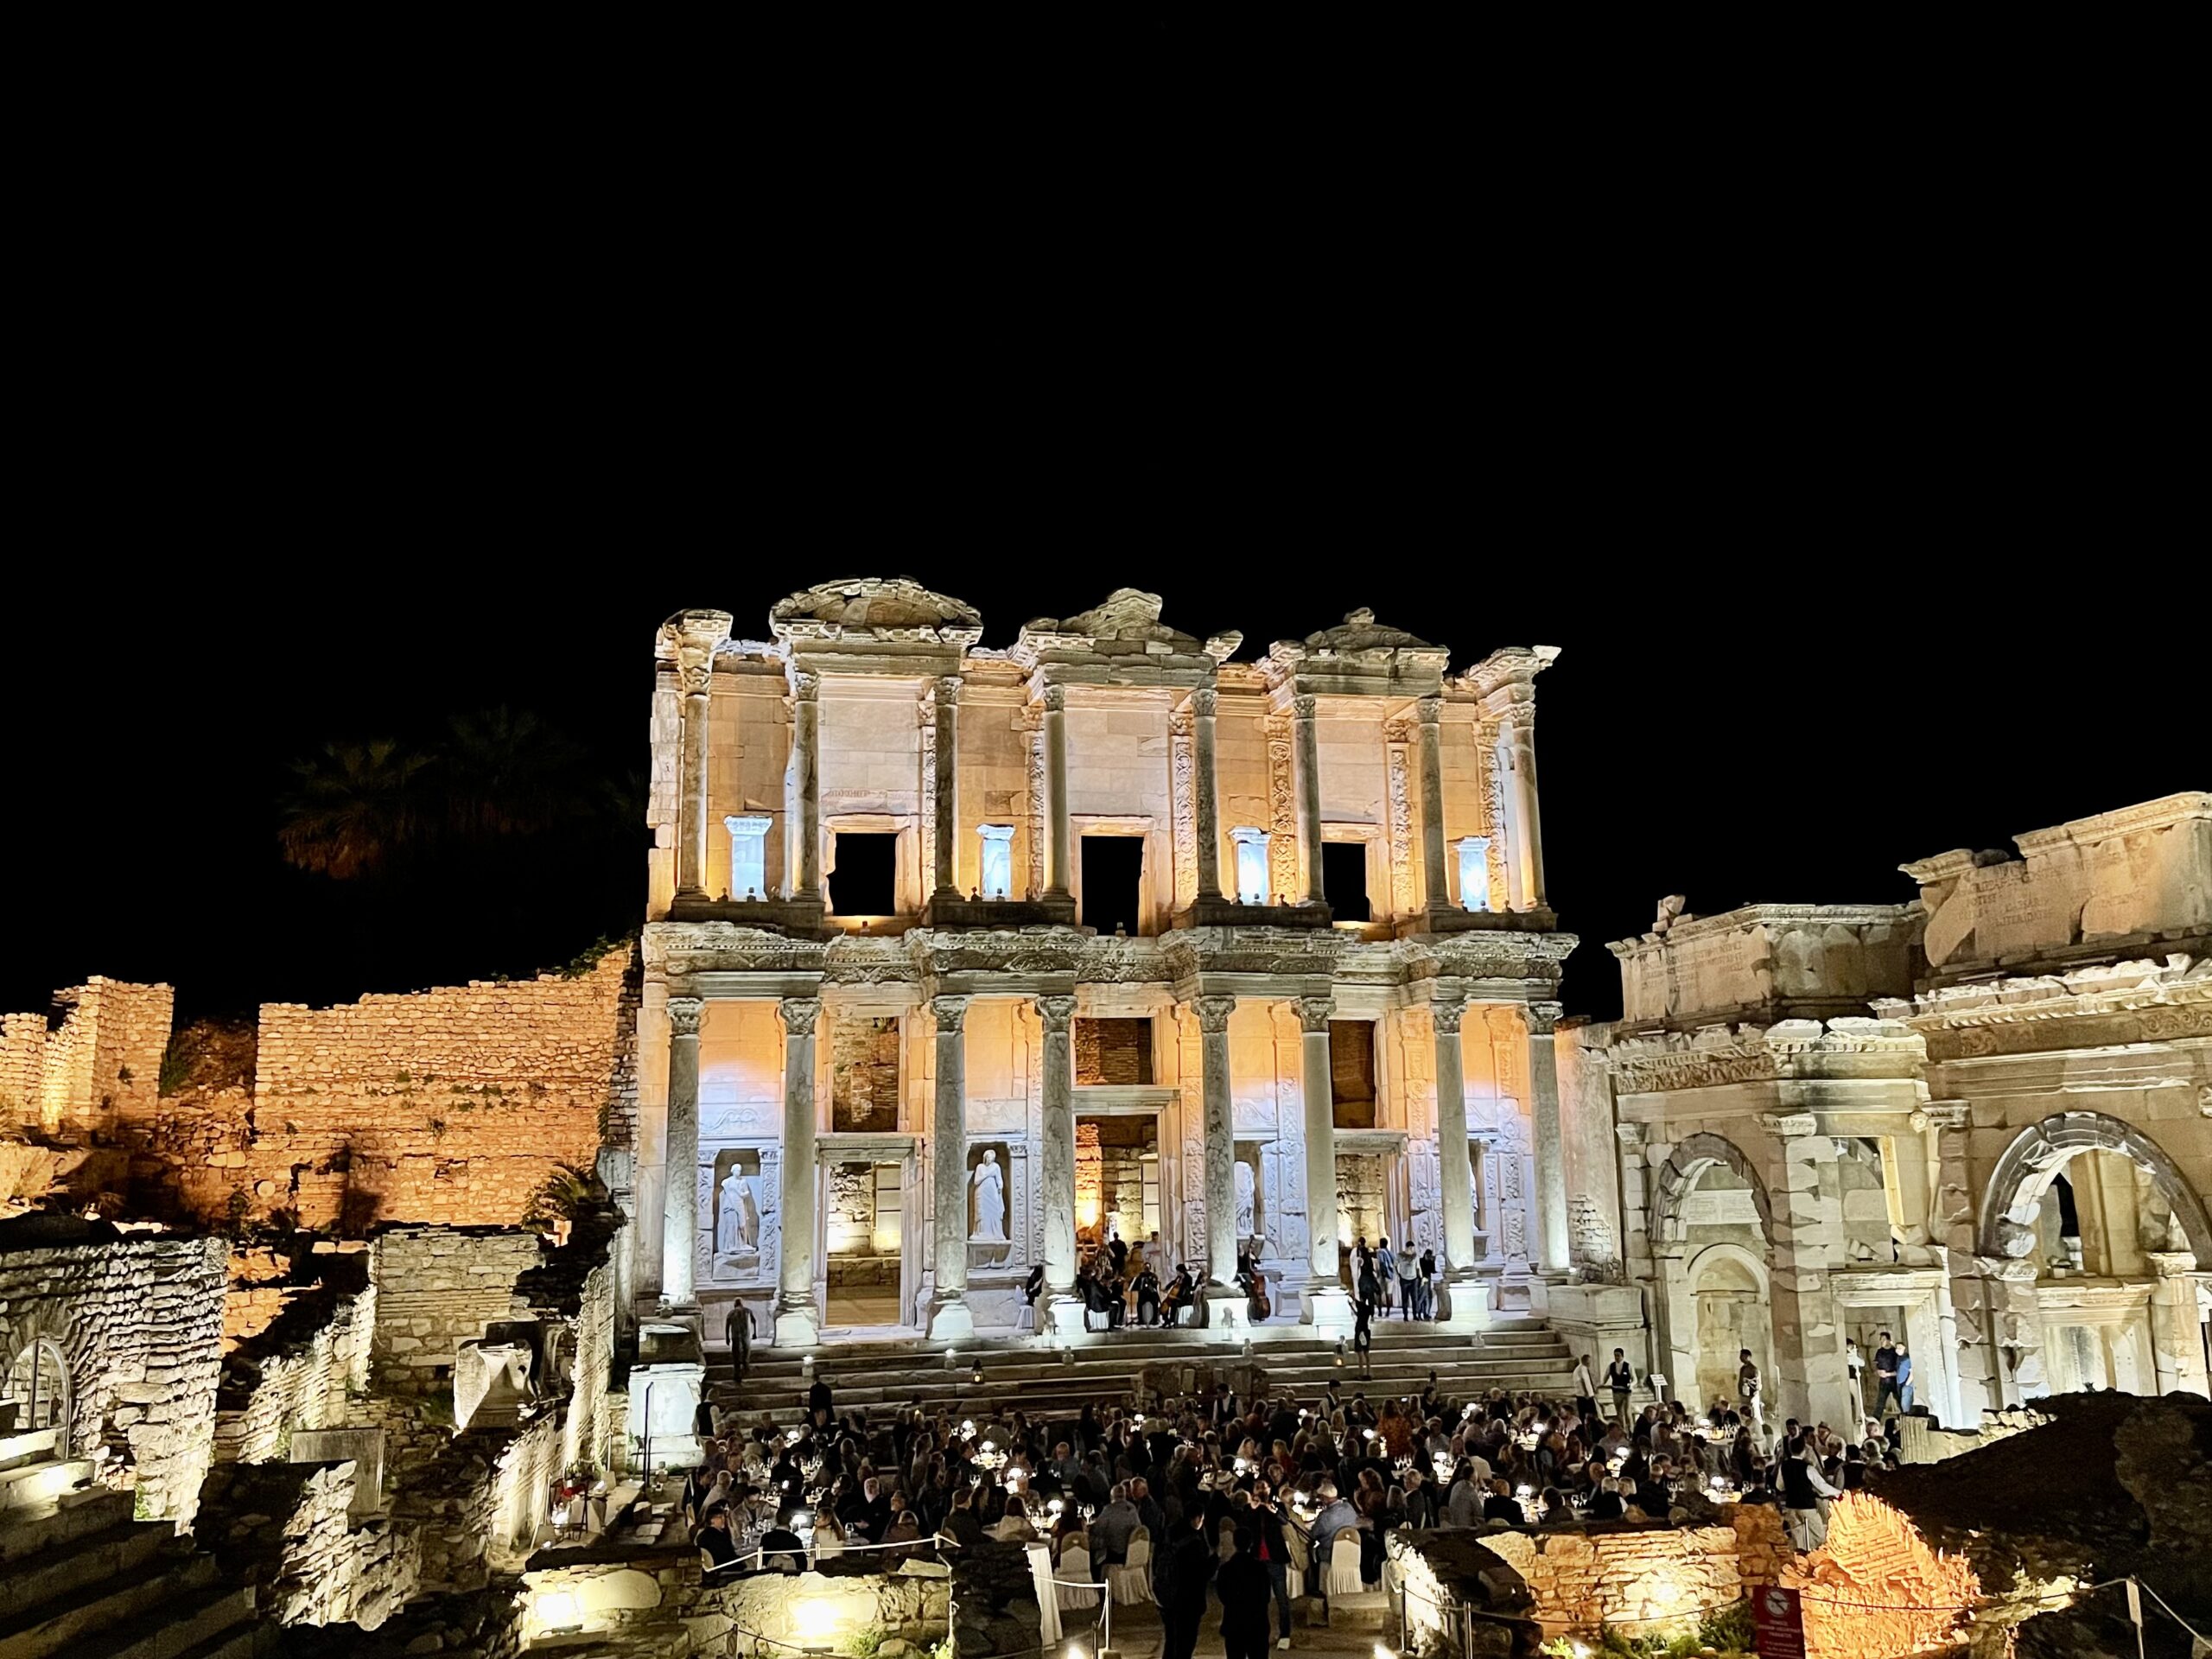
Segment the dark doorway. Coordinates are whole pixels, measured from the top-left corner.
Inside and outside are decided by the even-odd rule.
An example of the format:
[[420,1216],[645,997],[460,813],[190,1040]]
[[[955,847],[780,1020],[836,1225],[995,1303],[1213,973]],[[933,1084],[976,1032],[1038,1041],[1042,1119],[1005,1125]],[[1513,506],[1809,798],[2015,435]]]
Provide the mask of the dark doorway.
[[896,835],[892,833],[857,833],[839,831],[836,836],[836,867],[829,879],[830,909],[840,916],[890,916],[896,912]]
[[1363,842],[1323,843],[1323,880],[1325,896],[1334,920],[1363,922],[1370,920],[1371,912],[1367,892],[1367,848]]
[[1140,933],[1140,899],[1144,841],[1135,836],[1085,836],[1081,840],[1083,896],[1081,922],[1103,935],[1112,935],[1118,928],[1133,937]]

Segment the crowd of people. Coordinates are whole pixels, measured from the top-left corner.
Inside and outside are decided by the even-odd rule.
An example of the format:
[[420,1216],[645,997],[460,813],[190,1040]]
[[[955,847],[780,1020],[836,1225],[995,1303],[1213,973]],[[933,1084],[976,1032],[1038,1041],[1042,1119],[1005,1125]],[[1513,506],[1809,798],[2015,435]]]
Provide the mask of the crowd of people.
[[1292,1574],[1326,1601],[1340,1538],[1357,1540],[1360,1583],[1377,1583],[1390,1530],[1701,1516],[1719,1502],[1767,1503],[1779,1510],[1800,1549],[1825,1538],[1827,1502],[1895,1460],[1895,1425],[1856,1424],[1857,1438],[1790,1420],[1770,1439],[1758,1412],[1718,1402],[1700,1415],[1676,1401],[1630,1408],[1619,1350],[1604,1373],[1614,1409],[1601,1413],[1590,1357],[1578,1361],[1573,1399],[1492,1390],[1454,1398],[1433,1371],[1419,1395],[1377,1398],[1338,1380],[1303,1402],[1282,1394],[1241,1401],[1224,1382],[1196,1396],[1084,1408],[1076,1418],[1047,1424],[1019,1411],[984,1421],[912,1404],[886,1424],[837,1414],[827,1384],[812,1384],[804,1426],[741,1427],[727,1418],[684,1482],[682,1506],[711,1574],[754,1568],[791,1571],[862,1547],[940,1551],[976,1548],[983,1539],[1050,1543],[1054,1562],[1103,1581],[1114,1568],[1141,1567],[1168,1633],[1164,1659],[1186,1659],[1210,1592],[1221,1603],[1232,1659],[1291,1643]]
[[[1115,1329],[1179,1325],[1198,1300],[1205,1275],[1183,1262],[1170,1264],[1154,1232],[1148,1243],[1129,1244],[1111,1227],[1102,1240],[1084,1246],[1074,1288],[1095,1328]],[[1437,1262],[1433,1250],[1417,1250],[1411,1238],[1395,1253],[1386,1237],[1371,1245],[1363,1234],[1351,1248],[1348,1268],[1357,1327],[1363,1332],[1376,1319],[1432,1319],[1437,1317]],[[1239,1246],[1234,1281],[1246,1298],[1248,1318],[1262,1322],[1274,1314],[1268,1284],[1252,1242]],[[1044,1289],[1044,1271],[1040,1265],[1033,1268],[1024,1291],[1033,1307]]]

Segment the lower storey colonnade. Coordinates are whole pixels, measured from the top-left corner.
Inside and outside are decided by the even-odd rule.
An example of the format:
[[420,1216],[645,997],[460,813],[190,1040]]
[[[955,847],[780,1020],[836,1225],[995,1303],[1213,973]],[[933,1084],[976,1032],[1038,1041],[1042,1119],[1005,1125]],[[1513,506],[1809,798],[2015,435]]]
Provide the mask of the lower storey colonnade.
[[753,1311],[756,1339],[808,1346],[832,1331],[961,1338],[982,1332],[1081,1331],[1077,1274],[1086,1255],[1118,1237],[1166,1278],[1187,1263],[1212,1328],[1226,1335],[1248,1325],[1240,1268],[1266,1282],[1278,1317],[1347,1333],[1353,1321],[1346,1258],[1357,1239],[1432,1252],[1455,1323],[1477,1323],[1501,1283],[1531,1287],[1565,1267],[1567,1221],[1548,1005],[1447,979],[1376,988],[1309,974],[1090,985],[1065,976],[954,976],[896,988],[715,976],[664,996],[666,1106],[659,1138],[645,1109],[636,1199],[663,1224],[642,1230],[632,1283],[640,1300],[720,1325],[735,1302]]

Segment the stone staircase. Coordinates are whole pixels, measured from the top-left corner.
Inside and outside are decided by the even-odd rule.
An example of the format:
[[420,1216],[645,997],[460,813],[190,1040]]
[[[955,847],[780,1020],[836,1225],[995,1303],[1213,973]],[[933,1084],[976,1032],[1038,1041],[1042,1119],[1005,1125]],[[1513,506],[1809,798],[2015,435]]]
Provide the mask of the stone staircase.
[[[828,1382],[840,1414],[859,1408],[872,1418],[888,1415],[918,1397],[925,1408],[952,1408],[970,1414],[1020,1409],[1033,1416],[1073,1416],[1084,1406],[1126,1402],[1146,1368],[1185,1363],[1221,1368],[1246,1363],[1240,1343],[1197,1330],[1135,1330],[1104,1335],[1063,1351],[1038,1346],[1028,1338],[975,1338],[951,1344],[915,1338],[830,1343],[805,1351],[756,1348],[742,1388],[725,1353],[711,1354],[707,1380],[710,1395],[721,1408],[788,1423],[803,1420],[804,1394],[817,1376]],[[1255,1332],[1249,1363],[1260,1366],[1269,1389],[1310,1399],[1336,1378],[1347,1396],[1357,1389],[1370,1396],[1417,1393],[1433,1369],[1446,1392],[1461,1397],[1492,1388],[1571,1394],[1573,1358],[1565,1342],[1538,1319],[1497,1319],[1476,1340],[1434,1324],[1394,1322],[1375,1325],[1370,1380],[1361,1380],[1357,1356],[1347,1352],[1339,1368],[1335,1342],[1288,1324]],[[946,1365],[947,1347],[957,1349],[957,1363]],[[982,1382],[972,1380],[976,1363],[982,1366]]]
[[92,1484],[92,1464],[25,1453],[10,1459],[0,1440],[0,1659],[259,1659],[276,1651],[274,1629],[255,1620],[252,1587],[221,1585],[213,1558],[200,1554],[167,1522],[135,1521],[132,1495]]

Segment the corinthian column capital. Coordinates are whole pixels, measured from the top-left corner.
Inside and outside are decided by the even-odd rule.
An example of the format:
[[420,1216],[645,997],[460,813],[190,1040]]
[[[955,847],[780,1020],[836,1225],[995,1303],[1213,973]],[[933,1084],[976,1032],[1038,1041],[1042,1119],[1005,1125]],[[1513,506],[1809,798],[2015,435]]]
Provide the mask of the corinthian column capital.
[[1325,1033],[1334,1011],[1334,1002],[1332,997],[1301,997],[1294,1000],[1302,1033]]
[[704,1004],[702,1000],[696,997],[676,997],[669,999],[667,1009],[672,1035],[696,1037],[701,1030]]
[[1041,995],[1033,999],[1046,1032],[1049,1035],[1065,1034],[1068,1030],[1074,1014],[1076,1000],[1072,995]]
[[795,1037],[812,1036],[815,1033],[822,1006],[818,999],[787,999],[779,1002],[779,1012],[787,1034]]
[[1200,996],[1189,1004],[1198,1022],[1202,1035],[1225,1034],[1237,1000],[1232,996]]

